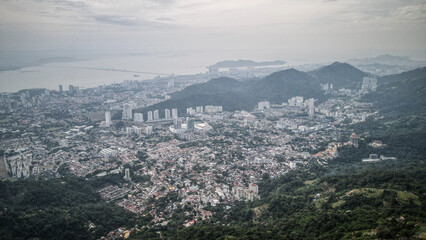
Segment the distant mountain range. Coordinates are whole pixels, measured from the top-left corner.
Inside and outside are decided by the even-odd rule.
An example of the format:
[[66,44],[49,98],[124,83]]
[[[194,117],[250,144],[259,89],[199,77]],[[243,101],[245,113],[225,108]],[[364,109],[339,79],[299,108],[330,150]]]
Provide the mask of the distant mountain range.
[[356,58],[350,59],[346,62],[353,65],[363,65],[374,64],[389,65],[406,66],[417,65],[422,66],[426,65],[426,61],[423,61],[413,60],[408,57],[397,56],[386,54],[384,55],[380,55],[376,57],[368,58],[362,58],[358,59]]
[[214,64],[210,66],[207,67],[210,68],[227,68],[246,67],[264,66],[281,65],[282,65],[286,63],[286,62],[281,60],[271,61],[257,62],[250,60],[236,60],[238,61],[230,60],[224,60],[226,61],[221,61]]
[[290,98],[296,96],[303,96],[306,98],[323,98],[318,82],[313,77],[306,73],[293,69],[289,69],[274,73],[260,80],[247,82],[241,82],[235,79],[225,77],[213,79],[205,83],[193,85],[186,88],[181,91],[172,94],[172,99],[159,103],[144,109],[144,111],[169,108],[178,108],[180,112],[184,111],[189,107],[212,105],[221,105],[225,111],[246,110],[252,110],[259,101],[267,100],[279,104],[286,101]]
[[171,95],[171,99],[159,103],[136,111],[141,112],[145,112],[159,109],[161,114],[163,109],[178,108],[179,112],[186,112],[186,108],[190,107],[210,105],[221,105],[225,111],[246,110],[250,110],[254,108],[259,101],[267,100],[274,104],[280,104],[295,96],[302,96],[306,99],[311,98],[319,99],[321,101],[327,98],[320,89],[320,83],[333,83],[337,89],[341,87],[348,88],[358,87],[362,83],[362,78],[369,75],[348,64],[336,62],[328,66],[323,67],[308,73],[293,69],[289,69],[277,72],[260,79],[242,82],[232,78],[223,77],[213,79],[205,83],[193,85]]
[[426,61],[413,60],[407,57],[395,56],[387,54],[386,55],[382,55],[375,57],[370,58],[352,59],[348,59],[347,63],[351,64],[365,72],[371,73],[375,75],[382,76],[401,73],[403,72],[412,70],[421,67],[426,66]]

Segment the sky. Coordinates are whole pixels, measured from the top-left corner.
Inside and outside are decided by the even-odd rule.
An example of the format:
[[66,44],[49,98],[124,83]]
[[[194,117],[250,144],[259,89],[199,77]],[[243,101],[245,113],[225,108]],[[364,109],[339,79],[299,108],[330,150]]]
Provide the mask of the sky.
[[0,0],[0,52],[5,51],[41,52],[50,51],[63,52],[63,54],[81,52],[97,54],[204,54],[217,54],[236,59],[249,58],[254,60],[297,59],[309,59],[313,61],[336,60],[343,60],[355,57],[375,56],[386,53],[426,60],[426,0]]

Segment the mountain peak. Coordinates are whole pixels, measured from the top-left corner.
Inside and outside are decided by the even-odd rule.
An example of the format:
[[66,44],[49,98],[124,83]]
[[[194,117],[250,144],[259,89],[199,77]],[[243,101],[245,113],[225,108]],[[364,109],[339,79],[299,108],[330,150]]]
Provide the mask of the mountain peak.
[[208,81],[208,83],[240,83],[239,81],[233,78],[225,77],[217,77],[219,78],[214,78]]
[[347,63],[342,63],[336,61],[329,65],[321,67],[308,73],[315,78],[321,83],[331,83],[337,88],[357,88],[360,83],[364,77],[368,76],[368,74]]
[[334,62],[331,64],[323,67],[323,68],[330,67],[343,67],[341,68],[346,67],[355,68],[355,67],[347,63],[335,61],[336,62]]

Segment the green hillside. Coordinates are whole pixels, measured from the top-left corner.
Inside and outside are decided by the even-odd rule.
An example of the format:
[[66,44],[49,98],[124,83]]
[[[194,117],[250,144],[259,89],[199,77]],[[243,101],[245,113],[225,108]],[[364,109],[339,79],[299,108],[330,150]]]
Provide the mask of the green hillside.
[[334,62],[334,63],[309,72],[309,74],[316,78],[319,83],[331,83],[334,85],[334,89],[345,88],[360,88],[362,82],[362,78],[370,75],[356,68],[351,65],[346,63]]
[[[133,215],[122,208],[112,203],[105,203],[86,180],[72,177],[55,180],[37,180],[32,179],[16,181],[0,181],[0,239],[96,239],[119,227],[127,226],[131,228],[134,224]],[[89,229],[90,222],[94,224],[94,228]]]
[[426,113],[426,68],[420,68],[412,71],[401,73],[401,74],[386,76],[378,80],[379,85],[376,92],[371,93],[363,97],[363,99],[368,102],[374,102],[381,112],[388,115],[393,114],[403,115],[410,114],[422,114]]
[[333,174],[334,166],[329,169],[319,166],[314,166],[306,170],[294,171],[274,180],[266,179],[259,184],[261,199],[253,202],[237,202],[235,206],[228,210],[222,205],[213,208],[216,213],[210,221],[197,224],[193,227],[170,231],[165,228],[154,228],[146,229],[133,236],[134,239],[155,239],[160,237],[155,231],[162,231],[164,238],[181,239],[378,239],[392,239],[397,237],[406,238],[421,235],[425,226],[426,214],[425,208],[426,202],[425,190],[426,166],[422,163],[407,160],[406,162],[375,164],[371,165],[366,169],[359,165],[346,170],[353,173]]

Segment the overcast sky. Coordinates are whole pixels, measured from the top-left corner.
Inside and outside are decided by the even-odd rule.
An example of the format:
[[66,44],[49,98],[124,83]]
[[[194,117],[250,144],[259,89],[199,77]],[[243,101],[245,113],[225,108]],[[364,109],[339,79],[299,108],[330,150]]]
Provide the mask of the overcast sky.
[[44,50],[87,51],[165,54],[218,53],[222,52],[237,59],[243,57],[259,60],[295,58],[320,60],[329,59],[346,59],[354,57],[372,56],[386,53],[409,56],[419,59],[426,59],[426,0],[186,0],[0,0],[0,51],[11,50],[37,51]]

